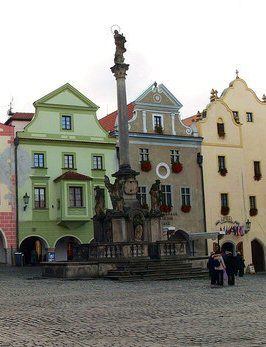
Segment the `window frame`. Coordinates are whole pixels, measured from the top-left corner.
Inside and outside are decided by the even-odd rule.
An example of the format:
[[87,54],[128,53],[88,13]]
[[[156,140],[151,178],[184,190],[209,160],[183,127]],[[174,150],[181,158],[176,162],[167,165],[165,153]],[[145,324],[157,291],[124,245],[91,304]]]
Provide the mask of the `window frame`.
[[254,112],[246,112],[246,121],[248,122],[252,122],[253,123],[254,122],[253,113]]
[[[225,207],[223,208],[229,208],[229,194],[227,193],[222,193],[220,194],[221,208]],[[226,201],[226,204],[224,204],[224,201]],[[226,199],[223,199],[224,198]]]
[[257,209],[257,201],[256,196],[252,195],[254,196],[249,196],[249,205],[250,209]]
[[180,157],[179,150],[175,149],[171,149],[170,152],[170,158],[171,164],[178,163],[180,163]]
[[[173,192],[172,185],[166,184],[162,184],[161,186],[162,200],[161,204],[164,205],[168,206],[173,207]],[[164,188],[162,187],[170,187],[170,191],[163,191]],[[170,201],[168,201],[169,199],[170,196]]]
[[[103,155],[97,154],[93,154],[92,157],[92,169],[95,170],[103,170],[104,168],[104,160]],[[96,160],[97,167],[95,167],[94,164],[95,164],[94,159],[96,158],[100,158],[101,165],[100,166],[101,167],[98,167],[99,165],[98,160]]]
[[[189,187],[180,187],[180,194],[181,206],[192,206],[192,199],[191,188]],[[184,192],[182,191],[185,190]],[[188,189],[188,193],[187,191]]]
[[[68,207],[71,208],[81,208],[85,207],[84,205],[84,201],[83,186],[73,185],[69,185],[68,188]],[[77,193],[76,195],[76,190],[80,189],[80,205],[77,205],[77,201],[79,201],[76,199]],[[71,191],[72,189],[74,193],[73,195],[73,199],[71,199]],[[71,201],[73,201],[73,205],[72,206]]]
[[[161,126],[162,130],[164,130],[164,119],[163,114],[154,114],[156,113],[152,114],[152,127],[154,131],[156,126]],[[155,119],[157,118],[160,118],[160,123],[162,124],[159,124],[159,125],[155,123]]]
[[260,176],[262,175],[261,170],[261,162],[259,161],[253,161],[254,175],[255,176]]
[[[148,204],[148,203],[147,186],[138,186],[137,198],[142,206]],[[145,192],[143,191],[139,191],[144,188]]]
[[[61,131],[65,131],[67,132],[74,131],[73,116],[74,115],[70,114],[61,113],[60,116],[60,127]],[[69,130],[68,128],[64,128],[63,125],[63,118],[66,118],[67,116],[70,120],[70,126]]]
[[[47,193],[46,186],[42,186],[36,185],[33,187],[34,195],[34,209],[46,209],[47,207]],[[36,191],[37,189],[39,192],[37,195],[38,196],[38,200],[36,200]],[[41,193],[40,195],[40,190],[43,190],[44,192],[42,195]],[[43,206],[41,206],[41,201],[45,202],[44,203]],[[42,201],[41,196],[45,197],[44,198]]]
[[[218,155],[218,169],[219,171],[225,169],[226,169],[226,163],[225,156],[223,155]],[[224,165],[221,165],[222,164]]]
[[[149,156],[150,155],[149,150],[148,148],[139,148],[139,159],[141,164],[141,162],[150,161]],[[145,151],[147,152],[144,152]]]
[[[33,151],[32,153],[33,163],[33,167],[34,169],[38,169],[38,168],[42,169],[46,168],[46,154],[45,152]],[[40,161],[39,160],[39,156],[43,155],[41,156],[43,156],[43,166],[41,166],[39,165]],[[38,166],[35,165],[36,161],[35,160],[35,156],[38,156]]]
[[[75,155],[71,153],[64,153],[63,156],[63,168],[66,169],[75,169]],[[72,166],[69,166],[69,160],[67,160],[68,167],[67,165],[66,167],[66,157],[72,157]]]

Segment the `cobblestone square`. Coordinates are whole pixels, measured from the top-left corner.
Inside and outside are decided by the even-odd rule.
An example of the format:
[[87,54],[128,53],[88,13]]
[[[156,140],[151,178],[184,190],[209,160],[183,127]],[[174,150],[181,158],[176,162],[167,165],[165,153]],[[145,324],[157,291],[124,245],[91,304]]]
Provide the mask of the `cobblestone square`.
[[195,280],[146,282],[132,282],[124,283],[101,280],[71,281],[40,279],[40,268],[9,268],[0,267],[1,297],[0,326],[0,346],[38,347],[55,346],[97,346],[101,347],[118,346],[168,346],[266,346],[265,326],[265,309],[266,303],[265,292],[266,276],[262,275],[247,276],[236,279],[236,287],[210,288],[208,279]]

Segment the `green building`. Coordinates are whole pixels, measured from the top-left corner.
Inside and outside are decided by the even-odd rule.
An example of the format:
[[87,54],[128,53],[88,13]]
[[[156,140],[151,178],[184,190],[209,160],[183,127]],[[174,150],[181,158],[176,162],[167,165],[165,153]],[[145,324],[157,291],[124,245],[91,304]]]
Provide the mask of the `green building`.
[[[96,117],[97,106],[68,83],[61,87],[35,102],[35,113],[32,119],[23,131],[17,131],[16,148],[18,194],[18,229],[20,250],[24,252],[26,263],[54,258],[58,261],[71,260],[73,253],[73,245],[80,243],[89,243],[93,238],[93,222],[95,189],[96,185],[105,190],[104,181],[104,174],[109,176],[116,171],[116,157],[115,142],[101,126]],[[111,203],[105,191],[105,203],[107,208],[111,208]]]

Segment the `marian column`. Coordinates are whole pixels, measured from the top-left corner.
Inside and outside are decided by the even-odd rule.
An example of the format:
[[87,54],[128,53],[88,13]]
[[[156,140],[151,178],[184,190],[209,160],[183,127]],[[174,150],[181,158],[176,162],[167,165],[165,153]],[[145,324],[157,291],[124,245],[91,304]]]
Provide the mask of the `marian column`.
[[133,170],[131,169],[129,157],[129,147],[128,124],[128,112],[127,108],[126,87],[125,81],[126,77],[126,73],[129,67],[129,64],[125,64],[124,61],[125,59],[123,55],[126,51],[124,46],[126,41],[125,37],[116,30],[114,32],[114,37],[116,49],[114,60],[115,65],[111,69],[116,79],[117,85],[117,95],[118,117],[119,143],[120,152],[119,150],[120,160],[119,171],[113,175],[114,177],[125,176],[135,176],[138,174]]

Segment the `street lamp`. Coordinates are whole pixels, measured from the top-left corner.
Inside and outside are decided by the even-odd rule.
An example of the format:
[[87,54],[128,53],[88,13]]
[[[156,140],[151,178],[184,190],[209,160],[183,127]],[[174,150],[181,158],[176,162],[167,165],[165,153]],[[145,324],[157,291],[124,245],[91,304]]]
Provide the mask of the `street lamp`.
[[30,196],[28,196],[27,192],[26,192],[23,197],[24,207],[24,211],[25,211],[29,203],[29,200]]
[[247,234],[250,230],[251,226],[251,222],[248,218],[245,223],[245,231]]

